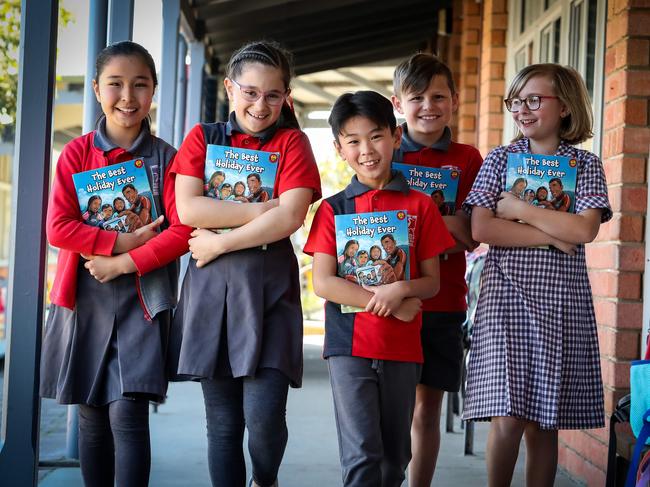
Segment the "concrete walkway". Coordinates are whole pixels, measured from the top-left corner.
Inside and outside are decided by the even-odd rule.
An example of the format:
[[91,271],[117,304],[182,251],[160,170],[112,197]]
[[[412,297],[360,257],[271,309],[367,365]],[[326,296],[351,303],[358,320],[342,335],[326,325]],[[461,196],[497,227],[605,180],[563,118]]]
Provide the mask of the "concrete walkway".
[[[321,348],[318,344],[305,344],[305,372],[303,389],[290,390],[288,409],[289,441],[279,477],[281,487],[335,487],[341,485],[336,434],[331,395],[325,362],[320,358]],[[206,456],[205,422],[201,390],[198,383],[177,383],[171,385],[167,402],[159,408],[159,412],[151,415],[152,455],[152,468],[150,486],[155,487],[210,487]],[[458,487],[486,485],[484,453],[487,424],[478,424],[475,433],[475,456],[462,456],[464,437],[457,420],[454,433],[443,433],[441,452],[433,485]],[[43,404],[41,443],[41,459],[53,459],[62,456],[65,448],[65,428],[66,408],[46,399]],[[40,487],[82,487],[79,468],[58,468],[54,469],[42,469],[39,473]],[[573,487],[579,485],[560,472],[555,485],[559,487]],[[523,486],[523,455],[521,455],[513,485]]]

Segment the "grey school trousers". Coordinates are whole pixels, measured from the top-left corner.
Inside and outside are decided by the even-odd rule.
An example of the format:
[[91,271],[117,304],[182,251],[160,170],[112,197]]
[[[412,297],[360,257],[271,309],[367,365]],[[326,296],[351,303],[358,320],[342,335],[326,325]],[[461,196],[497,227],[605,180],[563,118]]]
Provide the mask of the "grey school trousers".
[[330,356],[328,361],[334,404],[343,482],[344,487],[399,487],[405,477],[405,470],[411,457],[410,431],[415,401],[415,393],[422,366],[416,363],[378,360],[347,356]]

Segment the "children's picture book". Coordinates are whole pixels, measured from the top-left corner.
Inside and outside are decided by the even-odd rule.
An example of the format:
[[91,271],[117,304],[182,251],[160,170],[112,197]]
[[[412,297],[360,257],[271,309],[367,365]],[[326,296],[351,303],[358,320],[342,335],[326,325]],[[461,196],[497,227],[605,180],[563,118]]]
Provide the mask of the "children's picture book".
[[[337,254],[337,276],[357,284],[370,286],[390,283],[400,280],[410,279],[408,217],[406,210],[391,211],[335,215],[335,223]],[[341,304],[341,312],[346,313],[363,311],[363,309]]]
[[392,167],[402,172],[410,188],[421,192],[430,196],[436,204],[442,216],[454,215],[456,210],[456,200],[460,175],[460,171],[454,167],[449,167],[433,168],[408,164],[393,162]]
[[158,217],[146,168],[143,159],[134,159],[128,161],[73,174],[73,182],[76,190],[82,217],[86,224],[99,227],[103,229],[125,233],[130,233],[145,225],[149,224]]
[[520,153],[508,153],[505,191],[509,191],[530,204],[544,209],[567,212],[575,212],[575,196],[577,173],[577,163],[576,159],[564,156],[555,156]]
[[204,180],[204,195],[223,200],[243,203],[258,202],[264,202],[274,197],[273,190],[280,157],[280,152],[270,152],[209,144],[206,153]]

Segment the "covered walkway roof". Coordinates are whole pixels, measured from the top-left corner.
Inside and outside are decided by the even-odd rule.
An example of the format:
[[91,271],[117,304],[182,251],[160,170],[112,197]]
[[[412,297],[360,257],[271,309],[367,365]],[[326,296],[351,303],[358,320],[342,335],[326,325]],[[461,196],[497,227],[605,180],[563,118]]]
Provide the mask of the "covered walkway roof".
[[[451,1],[415,0],[390,1],[385,0],[160,0],[163,14],[162,33],[150,32],[151,36],[162,35],[162,61],[160,67],[157,120],[158,135],[167,141],[180,143],[187,127],[201,120],[208,121],[219,111],[214,109],[215,84],[232,52],[249,40],[275,39],[294,53],[296,73],[304,76],[294,84],[294,98],[300,108],[328,105],[342,92],[368,86],[386,93],[390,84],[385,71],[376,68],[407,56],[420,49],[436,50],[440,34],[451,33]],[[8,342],[0,439],[0,477],[11,485],[35,485],[38,465],[39,401],[38,390],[41,340],[44,309],[45,277],[47,247],[44,230],[46,208],[49,194],[58,4],[56,0],[45,6],[38,0],[22,0],[15,155],[13,166],[14,197],[13,201],[7,322]],[[108,44],[132,38],[134,0],[90,0],[87,71],[84,87],[84,131],[92,130],[98,109],[90,83],[96,54]],[[189,68],[184,62],[189,51],[191,60]],[[77,443],[69,438],[69,451]]]

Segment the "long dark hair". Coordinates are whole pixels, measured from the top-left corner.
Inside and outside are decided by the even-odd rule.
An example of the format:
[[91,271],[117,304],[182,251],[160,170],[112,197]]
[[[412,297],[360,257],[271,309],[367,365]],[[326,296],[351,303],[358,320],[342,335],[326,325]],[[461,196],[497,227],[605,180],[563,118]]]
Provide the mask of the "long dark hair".
[[97,56],[95,64],[95,81],[98,82],[99,78],[105,67],[115,56],[132,56],[137,57],[149,68],[155,89],[158,83],[157,79],[155,63],[150,53],[142,46],[131,41],[122,41],[110,45],[104,48]]
[[[254,41],[243,46],[232,54],[226,70],[227,77],[231,79],[235,79],[242,73],[244,66],[248,63],[259,63],[279,69],[282,73],[285,89],[289,90],[291,80],[293,76],[293,57],[291,53],[282,47],[275,41]],[[286,100],[282,107],[281,115],[279,121],[279,126],[289,128],[300,129],[298,121],[290,105]]]

